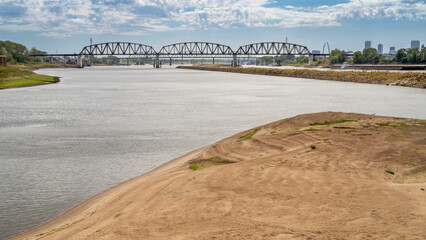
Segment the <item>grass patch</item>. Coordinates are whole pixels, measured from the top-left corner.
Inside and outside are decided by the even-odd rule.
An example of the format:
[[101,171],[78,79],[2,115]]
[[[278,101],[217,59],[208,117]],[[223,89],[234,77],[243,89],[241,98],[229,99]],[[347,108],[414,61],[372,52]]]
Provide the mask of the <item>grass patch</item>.
[[312,128],[303,130],[304,131],[321,131],[319,129],[315,129]]
[[316,146],[315,145],[311,145],[310,147],[312,150],[316,149]]
[[249,139],[256,134],[258,130],[257,129],[252,132],[240,137],[238,141],[242,141],[248,139]]
[[393,175],[396,174],[394,172],[389,170],[385,170],[385,172],[386,172]]
[[386,122],[388,123],[375,123],[379,126],[389,126],[390,124],[390,122]]
[[319,122],[312,123],[309,125],[313,126],[320,125],[325,125],[329,126],[329,125],[342,123],[349,122],[357,122],[357,120],[338,120],[336,121],[324,121],[323,123]]
[[0,67],[0,88],[20,87],[21,86],[41,84],[41,83],[58,82],[58,79],[52,76],[42,75],[36,74],[28,70],[24,69],[10,68],[6,68]]
[[420,189],[421,191],[425,191],[425,189],[423,188]]
[[235,161],[224,159],[218,156],[214,156],[214,157],[206,159],[196,159],[189,161],[189,169],[194,170],[194,171],[199,170],[213,166],[228,164],[235,163]]
[[270,134],[276,134],[276,131],[271,131]]

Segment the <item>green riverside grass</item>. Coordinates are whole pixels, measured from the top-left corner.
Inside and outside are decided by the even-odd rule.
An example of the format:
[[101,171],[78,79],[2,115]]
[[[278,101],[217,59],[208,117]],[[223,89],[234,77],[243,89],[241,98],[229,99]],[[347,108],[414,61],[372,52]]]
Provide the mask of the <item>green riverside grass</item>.
[[331,122],[326,121],[322,123],[318,122],[313,123],[309,124],[312,126],[321,125],[325,125],[329,126],[329,125],[342,123],[349,122],[357,122],[357,120],[339,120],[337,121],[329,121]]
[[230,160],[224,159],[218,156],[214,156],[214,157],[206,159],[196,159],[189,161],[189,169],[194,170],[194,171],[203,169],[208,168],[214,166],[228,164],[235,163],[235,162]]
[[256,134],[258,130],[257,129],[252,132],[240,137],[241,138],[237,141],[242,141],[248,139],[249,139]]
[[8,68],[0,67],[0,89],[5,88],[20,87],[22,86],[35,85],[47,83],[53,83],[58,82],[57,78],[52,76],[42,75],[36,74],[31,71],[26,69]]

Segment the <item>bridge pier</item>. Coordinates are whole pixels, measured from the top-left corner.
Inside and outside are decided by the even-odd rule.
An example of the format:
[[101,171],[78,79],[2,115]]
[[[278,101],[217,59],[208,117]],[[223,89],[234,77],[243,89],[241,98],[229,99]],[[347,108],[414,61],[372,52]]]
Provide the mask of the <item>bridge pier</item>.
[[83,65],[83,57],[84,56],[80,55],[78,57],[78,66],[81,68],[85,67]]
[[64,56],[64,66],[66,66],[66,56]]
[[154,62],[154,67],[156,68],[160,68],[160,58],[159,54],[156,54],[156,58]]
[[234,67],[238,67],[237,58],[237,54],[234,53],[233,56],[233,58],[231,66]]
[[172,58],[170,58],[170,66],[172,66]]
[[213,56],[213,62],[212,62],[214,66],[215,62],[215,58]]
[[53,65],[53,56],[51,56],[51,62]]
[[313,55],[309,55],[309,66],[312,66],[313,64],[313,58],[314,56]]

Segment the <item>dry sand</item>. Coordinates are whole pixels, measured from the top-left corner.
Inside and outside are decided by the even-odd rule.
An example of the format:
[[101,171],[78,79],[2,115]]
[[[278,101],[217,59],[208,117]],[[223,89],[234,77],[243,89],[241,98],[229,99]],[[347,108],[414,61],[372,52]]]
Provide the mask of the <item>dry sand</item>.
[[[426,121],[343,113],[319,113],[298,116],[249,130],[190,153],[166,164],[153,171],[114,187],[84,202],[46,224],[17,236],[11,239],[426,239],[426,192],[421,188],[426,189]],[[341,120],[355,120],[346,122],[317,125],[309,125],[316,122],[321,123]],[[188,166],[200,166],[204,169],[192,170]]]

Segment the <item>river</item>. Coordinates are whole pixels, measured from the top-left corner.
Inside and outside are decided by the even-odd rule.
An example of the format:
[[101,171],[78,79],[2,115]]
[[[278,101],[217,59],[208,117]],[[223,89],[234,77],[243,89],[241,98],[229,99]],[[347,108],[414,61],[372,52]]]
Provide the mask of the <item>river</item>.
[[59,84],[4,90],[0,92],[0,239],[34,227],[60,214],[80,202],[121,182],[144,173],[183,154],[244,130],[273,121],[305,113],[328,111],[354,112],[381,115],[426,119],[426,90],[402,87],[253,75],[176,69],[172,68],[154,69],[150,66],[126,67],[93,67],[81,69],[43,69],[36,72],[63,77]]

